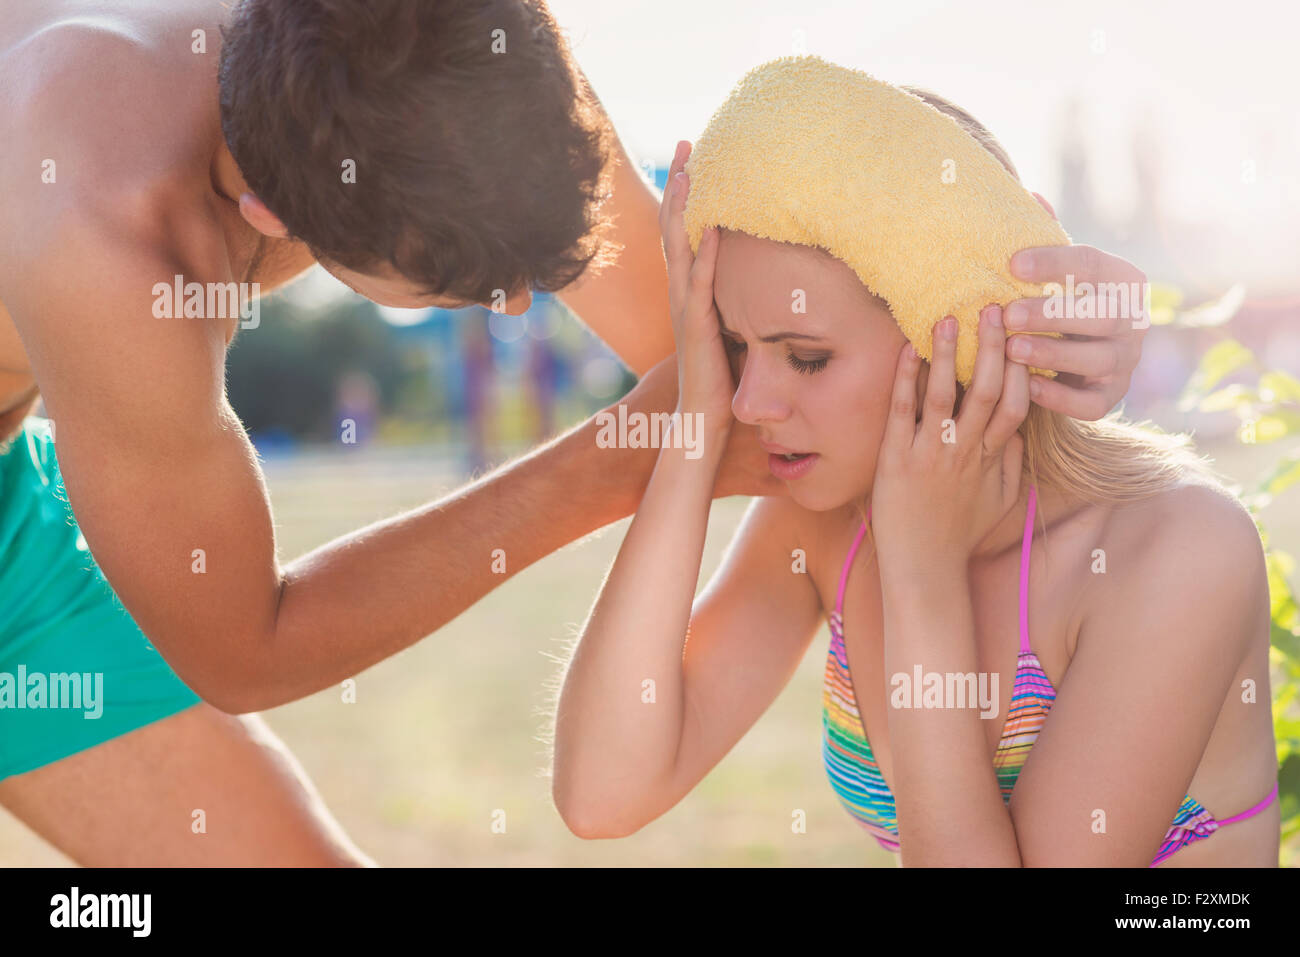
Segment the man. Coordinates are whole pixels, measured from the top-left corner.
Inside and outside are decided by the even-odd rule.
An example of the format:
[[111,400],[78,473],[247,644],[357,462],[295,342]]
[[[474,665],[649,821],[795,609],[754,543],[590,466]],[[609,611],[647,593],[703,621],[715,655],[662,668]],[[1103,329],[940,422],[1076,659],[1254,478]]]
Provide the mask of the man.
[[[265,487],[250,442],[224,397],[224,356],[245,313],[160,304],[168,286],[269,291],[317,262],[372,301],[397,306],[481,304],[519,314],[536,287],[558,293],[637,373],[648,373],[625,400],[635,411],[671,410],[676,396],[666,284],[654,193],[637,175],[539,0],[180,0],[150,7],[86,0],[36,0],[0,10],[0,354],[0,489],[0,674],[102,676],[99,718],[68,709],[0,707],[0,804],[82,864],[367,864],[334,822],[291,757],[257,719],[233,717],[294,700],[344,680],[438,629],[512,574],[576,538],[632,512],[656,460],[653,450],[599,449],[593,420],[445,500],[370,527],[280,567]],[[1128,331],[1029,357],[1028,363],[1084,374],[1043,398],[1099,417],[1125,392],[1141,339]],[[737,430],[718,494],[775,492],[752,431]],[[1040,279],[1087,274],[1092,250],[1080,247],[1043,258]],[[1091,278],[1129,281],[1133,267],[1102,255]],[[39,390],[58,433],[27,418]],[[495,550],[505,553],[507,574],[492,568]]]

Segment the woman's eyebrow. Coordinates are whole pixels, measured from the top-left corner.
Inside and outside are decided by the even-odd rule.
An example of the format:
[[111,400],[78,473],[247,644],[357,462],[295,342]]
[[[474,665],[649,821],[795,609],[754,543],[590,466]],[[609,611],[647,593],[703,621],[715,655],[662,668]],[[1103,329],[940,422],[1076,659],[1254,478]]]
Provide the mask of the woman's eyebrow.
[[[824,337],[791,331],[784,331],[760,337],[759,341],[763,343],[773,343],[788,340],[824,341]],[[735,340],[742,338],[728,328],[721,310],[715,302],[715,310],[718,314],[722,335]]]

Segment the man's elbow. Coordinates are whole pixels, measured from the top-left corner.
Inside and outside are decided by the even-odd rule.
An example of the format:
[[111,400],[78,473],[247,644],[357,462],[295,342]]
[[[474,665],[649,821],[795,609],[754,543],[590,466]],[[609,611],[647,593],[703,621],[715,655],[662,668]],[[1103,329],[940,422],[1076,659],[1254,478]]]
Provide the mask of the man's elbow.
[[221,712],[232,715],[238,715],[262,711],[274,706],[263,693],[250,687],[247,683],[222,679],[212,680],[186,680],[187,685],[207,703]]
[[183,668],[173,665],[173,670],[190,689],[212,707],[227,714],[238,715],[266,710],[284,703],[270,684],[248,669],[246,655],[238,654],[239,664],[227,658],[194,664]]
[[272,653],[282,587],[276,597],[275,612],[261,629],[250,624],[234,627],[234,633],[251,637],[234,638],[211,634],[198,636],[192,630],[168,643],[166,647],[184,649],[183,661],[168,662],[179,677],[208,704],[227,714],[236,715],[263,711],[289,702],[302,695],[283,680],[291,677],[282,666],[278,666]]

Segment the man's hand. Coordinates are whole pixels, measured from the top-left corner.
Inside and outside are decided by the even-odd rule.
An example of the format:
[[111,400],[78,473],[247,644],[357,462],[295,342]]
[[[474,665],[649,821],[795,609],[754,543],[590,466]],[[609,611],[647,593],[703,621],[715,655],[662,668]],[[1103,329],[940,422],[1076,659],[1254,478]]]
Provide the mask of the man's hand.
[[[1008,335],[1006,347],[1006,358],[1025,365],[1058,371],[1057,379],[1034,375],[1030,381],[1031,400],[1042,406],[1082,420],[1096,420],[1107,414],[1127,392],[1149,322],[1143,306],[1147,279],[1145,275],[1128,261],[1086,245],[1035,247],[1017,252],[1010,263],[1013,274],[1026,281],[1067,285],[1067,273],[1076,291],[1081,283],[1126,285],[1130,307],[1122,315],[1099,318],[1074,318],[1067,309],[1065,318],[1049,318],[1043,313],[1049,298],[1017,299],[1004,309],[1004,322],[1008,332],[1061,332],[1064,339],[1030,335]],[[1095,304],[1102,308],[1110,297],[1098,294]]]

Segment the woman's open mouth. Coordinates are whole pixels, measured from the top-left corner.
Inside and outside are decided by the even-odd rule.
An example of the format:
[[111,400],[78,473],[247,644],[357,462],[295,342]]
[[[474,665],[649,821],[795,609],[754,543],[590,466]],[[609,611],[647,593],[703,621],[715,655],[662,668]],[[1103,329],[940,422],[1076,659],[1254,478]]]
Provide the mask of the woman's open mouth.
[[769,467],[772,474],[783,480],[791,480],[800,478],[807,474],[819,458],[818,453],[787,453],[783,454],[771,453],[769,457]]

